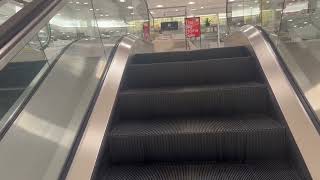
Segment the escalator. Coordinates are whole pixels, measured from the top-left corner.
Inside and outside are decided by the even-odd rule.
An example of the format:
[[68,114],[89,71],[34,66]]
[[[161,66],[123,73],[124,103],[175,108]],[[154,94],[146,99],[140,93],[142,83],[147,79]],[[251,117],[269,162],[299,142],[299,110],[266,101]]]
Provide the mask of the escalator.
[[125,71],[112,119],[108,126],[106,145],[101,165],[98,179],[104,180],[123,179],[241,179],[289,179],[293,180],[305,179],[295,167],[290,153],[291,143],[288,136],[288,130],[284,122],[277,112],[277,105],[272,99],[272,94],[256,59],[245,47],[226,48],[181,52],[136,54],[131,57]]
[[13,62],[8,64],[5,68],[0,71],[0,117],[2,118],[14,104],[21,95],[26,89],[32,81],[37,75],[45,65],[46,61],[32,61],[28,62]]
[[[97,4],[93,2],[66,2],[59,0],[34,0],[14,15],[12,22],[6,21],[0,29],[0,54],[0,117],[5,117],[6,121],[0,121],[0,169],[1,179],[90,180],[160,180],[164,179],[177,180],[187,179],[296,180],[320,179],[320,158],[317,154],[320,150],[319,131],[308,109],[283,66],[276,48],[264,36],[261,29],[251,26],[242,27],[236,32],[230,33],[224,42],[224,48],[179,52],[154,53],[151,43],[130,35],[128,28],[141,29],[137,34],[142,33],[142,28],[137,25],[121,24],[128,21],[123,13],[130,9],[130,16],[145,11],[139,18],[149,18],[149,11],[144,1],[134,2],[102,1]],[[108,29],[100,20],[112,18],[113,26],[119,24],[125,27]],[[117,18],[112,14],[100,14],[105,9],[113,9],[119,13]],[[75,22],[79,22],[81,26],[73,27]],[[15,107],[16,102],[20,103],[19,107]],[[142,23],[147,19],[139,19]]]

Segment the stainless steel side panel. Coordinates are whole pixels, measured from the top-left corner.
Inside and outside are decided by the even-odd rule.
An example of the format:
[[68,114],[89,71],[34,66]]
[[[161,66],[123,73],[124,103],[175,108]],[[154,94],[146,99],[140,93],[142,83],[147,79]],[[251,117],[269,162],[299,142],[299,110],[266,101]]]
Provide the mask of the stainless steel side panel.
[[266,40],[260,31],[256,28],[250,25],[242,27],[240,31],[232,35],[226,42],[226,46],[232,46],[239,45],[246,46],[255,53],[269,83],[282,112],[293,135],[295,141],[302,155],[311,175],[314,180],[320,180],[320,158],[319,154],[320,150],[320,138],[319,134],[308,115],[295,92],[290,82],[287,78],[279,63],[279,61],[270,44]]
[[134,38],[125,37],[119,45],[114,57],[113,61],[106,76],[105,80],[99,94],[86,128],[82,139],[78,148],[71,166],[66,179],[69,180],[87,180],[91,179],[92,173],[94,169],[100,149],[105,133],[114,105],[120,85],[123,74],[130,54],[135,42]]

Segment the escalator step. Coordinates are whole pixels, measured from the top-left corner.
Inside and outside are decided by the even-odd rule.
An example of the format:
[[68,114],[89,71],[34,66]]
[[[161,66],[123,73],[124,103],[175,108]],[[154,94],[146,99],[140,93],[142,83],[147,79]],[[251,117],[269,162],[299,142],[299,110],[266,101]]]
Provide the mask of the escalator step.
[[259,163],[237,164],[231,164],[203,163],[170,163],[148,164],[126,165],[114,165],[107,169],[106,176],[102,179],[107,180],[169,180],[215,180],[213,179],[222,180],[302,180],[294,170],[294,169],[284,162],[274,161],[266,163]]
[[137,54],[132,57],[131,62],[133,64],[139,64],[160,63],[168,62],[185,61],[194,61],[208,59],[230,58],[237,57],[246,57],[250,54],[246,47],[228,47],[226,48],[207,49],[192,51],[168,52],[155,53]]
[[180,116],[195,115],[228,114],[257,113],[265,113],[268,111],[269,97],[266,85],[258,83],[243,83],[241,84],[215,86],[202,86],[179,88],[155,89],[143,89],[122,91],[119,95],[118,109],[120,114],[120,117],[125,119],[130,118],[148,118],[163,116]]
[[164,118],[145,120],[121,120],[114,124],[109,135],[109,153],[113,162],[121,163],[126,162],[173,161],[197,160],[225,161],[237,161],[267,159],[280,159],[285,157],[285,128],[281,126],[278,122],[262,115],[248,115],[240,117],[222,117],[192,118],[188,117],[184,118]]
[[128,66],[125,77],[123,81],[123,89],[136,88],[154,88],[170,86],[206,85],[215,84],[244,82],[249,81],[261,81],[261,77],[259,77],[255,60],[250,57],[238,57],[240,58],[219,59],[195,61],[185,61],[165,63],[149,64],[136,64]]

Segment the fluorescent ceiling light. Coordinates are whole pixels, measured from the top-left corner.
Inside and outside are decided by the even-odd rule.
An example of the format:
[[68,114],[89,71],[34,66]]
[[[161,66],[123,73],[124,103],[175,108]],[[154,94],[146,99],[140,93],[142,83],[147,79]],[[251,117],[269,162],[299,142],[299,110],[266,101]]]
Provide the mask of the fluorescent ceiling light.
[[126,7],[129,9],[133,9],[135,7],[131,6]]
[[134,15],[133,11],[132,13],[129,14]]
[[192,5],[196,3],[192,1],[191,1],[187,3],[190,5]]
[[201,8],[202,9],[204,9],[203,5]]
[[121,2],[126,2],[126,0],[118,0]]
[[82,4],[87,5],[88,5],[88,2],[85,2]]
[[176,9],[175,11],[178,12],[180,10]]
[[165,6],[158,4],[160,5],[155,6],[158,8],[161,8]]
[[77,1],[76,4],[80,4],[81,3]]
[[234,2],[236,0],[229,0],[229,2]]
[[287,21],[291,22],[294,20],[290,19]]

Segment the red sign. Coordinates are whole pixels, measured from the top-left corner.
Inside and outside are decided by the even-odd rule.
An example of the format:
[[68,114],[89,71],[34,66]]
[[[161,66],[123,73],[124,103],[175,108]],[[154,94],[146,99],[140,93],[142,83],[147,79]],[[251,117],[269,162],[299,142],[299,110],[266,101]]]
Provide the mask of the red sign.
[[185,18],[186,33],[186,37],[189,38],[196,37],[200,37],[201,35],[201,34],[200,17],[194,17],[190,18]]
[[144,38],[145,40],[149,40],[150,38],[150,27],[148,22],[146,22],[143,24],[143,28]]

